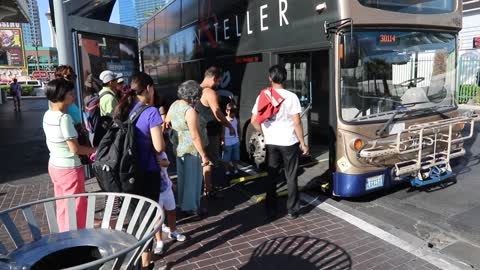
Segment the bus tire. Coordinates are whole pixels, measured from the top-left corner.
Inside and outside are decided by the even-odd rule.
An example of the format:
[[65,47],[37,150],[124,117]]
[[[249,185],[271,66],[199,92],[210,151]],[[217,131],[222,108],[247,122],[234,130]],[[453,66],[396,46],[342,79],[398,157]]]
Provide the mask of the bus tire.
[[264,138],[262,133],[255,130],[253,126],[250,123],[247,128],[246,137],[246,151],[248,155],[248,158],[250,162],[258,167],[262,166],[266,161],[266,147]]

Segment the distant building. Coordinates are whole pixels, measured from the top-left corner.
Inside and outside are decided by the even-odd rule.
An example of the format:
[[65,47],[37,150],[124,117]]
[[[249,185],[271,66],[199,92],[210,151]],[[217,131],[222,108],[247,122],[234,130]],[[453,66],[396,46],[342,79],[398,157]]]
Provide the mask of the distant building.
[[37,70],[48,71],[54,71],[58,64],[58,54],[56,48],[48,47],[38,47],[38,67],[37,64],[37,51],[35,47],[31,46],[26,46],[25,49],[26,58],[28,71],[28,75],[31,76],[33,71]]
[[140,24],[141,25],[159,9],[168,3],[171,0],[119,0],[119,12],[120,24],[126,25],[139,28]]
[[38,7],[37,0],[27,0],[28,6],[28,15],[30,19],[30,23],[23,23],[22,28],[24,36],[24,42],[26,46],[33,46],[37,41],[37,46],[42,46],[42,38],[40,22],[39,11]]

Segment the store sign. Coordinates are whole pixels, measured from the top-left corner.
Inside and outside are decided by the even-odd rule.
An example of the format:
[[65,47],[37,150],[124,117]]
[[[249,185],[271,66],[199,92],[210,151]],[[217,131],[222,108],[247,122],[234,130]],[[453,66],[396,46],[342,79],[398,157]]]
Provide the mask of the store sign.
[[480,49],[480,37],[474,37],[473,40],[473,48]]
[[47,72],[45,71],[33,71],[32,74],[33,77],[37,79],[45,79],[49,77]]

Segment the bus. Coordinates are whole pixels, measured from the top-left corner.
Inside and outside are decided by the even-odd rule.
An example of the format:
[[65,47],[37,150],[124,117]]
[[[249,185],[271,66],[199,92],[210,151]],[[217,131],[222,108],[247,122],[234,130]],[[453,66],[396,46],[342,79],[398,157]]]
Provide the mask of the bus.
[[310,157],[305,158],[299,176],[301,185],[308,186],[316,184],[327,189],[335,196],[347,198],[361,196],[407,182],[416,187],[438,183],[455,176],[450,161],[465,155],[464,141],[472,136],[474,123],[477,118],[476,114],[460,114],[455,100],[457,75],[457,37],[462,25],[462,0],[423,0],[409,1],[385,0],[172,0],[140,27],[140,46],[143,70],[151,75],[165,100],[175,98],[176,88],[182,81],[191,79],[201,81],[204,71],[211,66],[222,67],[224,74],[220,89],[230,91],[239,104],[239,116],[243,130],[242,145],[250,160],[258,164],[265,161],[265,146],[262,134],[255,131],[250,123],[251,109],[260,90],[268,86],[267,69],[274,64],[283,64],[289,73],[285,88],[298,95],[303,111],[301,115],[307,142],[311,150]]

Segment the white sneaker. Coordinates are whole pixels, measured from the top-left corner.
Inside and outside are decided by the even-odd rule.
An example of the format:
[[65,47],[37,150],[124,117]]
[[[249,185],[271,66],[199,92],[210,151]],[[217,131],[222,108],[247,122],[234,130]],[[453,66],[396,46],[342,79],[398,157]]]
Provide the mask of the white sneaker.
[[170,233],[170,229],[167,225],[163,224],[162,225],[162,232],[166,233]]
[[177,241],[182,242],[186,240],[186,239],[185,235],[180,234],[176,231],[169,233],[169,238],[171,239],[175,239]]
[[162,254],[164,245],[163,241],[157,241],[154,249],[154,254],[158,255]]

